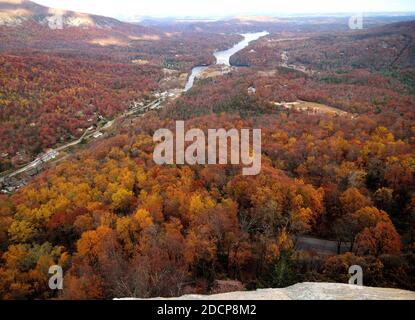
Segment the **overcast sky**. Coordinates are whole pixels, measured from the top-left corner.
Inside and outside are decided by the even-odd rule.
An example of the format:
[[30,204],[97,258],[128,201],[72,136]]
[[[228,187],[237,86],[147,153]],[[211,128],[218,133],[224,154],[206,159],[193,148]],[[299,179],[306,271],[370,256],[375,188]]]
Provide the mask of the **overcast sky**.
[[51,7],[115,17],[140,16],[177,16],[181,17],[186,16],[193,16],[197,17],[206,16],[251,15],[307,13],[346,13],[369,12],[415,12],[415,0],[324,0],[264,0],[68,0],[35,0],[35,2]]

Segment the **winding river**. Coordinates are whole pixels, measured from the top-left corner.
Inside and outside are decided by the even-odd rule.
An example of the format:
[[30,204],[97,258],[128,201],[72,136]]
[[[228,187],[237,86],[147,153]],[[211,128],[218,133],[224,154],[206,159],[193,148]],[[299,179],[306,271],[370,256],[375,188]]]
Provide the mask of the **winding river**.
[[[269,34],[268,32],[264,31],[265,32],[251,33],[241,34],[245,39],[238,43],[231,48],[223,51],[218,51],[213,53],[216,59],[216,64],[221,64],[225,65],[230,66],[230,57],[248,46],[251,42]],[[189,77],[185,87],[185,92],[191,89],[197,76],[202,72],[208,68],[208,66],[197,66],[192,69],[192,73]]]

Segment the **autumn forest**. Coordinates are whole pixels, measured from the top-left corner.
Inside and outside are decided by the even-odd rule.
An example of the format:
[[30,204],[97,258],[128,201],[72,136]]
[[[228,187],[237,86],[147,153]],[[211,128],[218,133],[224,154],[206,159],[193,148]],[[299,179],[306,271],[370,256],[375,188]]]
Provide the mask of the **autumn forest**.
[[[363,267],[365,285],[415,290],[415,42],[415,21],[373,17],[363,30],[350,30],[345,19],[311,18],[298,25],[294,19],[245,21],[130,24],[99,16],[77,17],[88,22],[87,26],[70,25],[75,13],[66,12],[64,28],[55,30],[43,22],[45,8],[29,1],[0,2],[0,299],[110,299],[120,297],[171,297],[191,293],[207,294],[227,291],[226,282],[239,283],[235,291],[285,287],[300,282],[347,282],[351,264]],[[262,132],[262,170],[257,176],[243,176],[240,165],[157,165],[153,160],[153,133],[160,128],[174,129],[176,120],[185,120],[186,129],[199,128],[206,132],[211,128],[260,128]],[[231,57],[231,66],[215,66],[214,52],[232,47],[244,38],[240,34],[263,31],[270,32]],[[48,287],[50,265],[62,266],[64,274],[64,290],[54,291]],[[182,91],[194,66],[209,66],[188,91]],[[328,251],[309,244],[310,239],[330,242],[334,247]],[[15,14],[19,6],[25,7],[23,19]],[[159,107],[145,109],[152,102]],[[54,150],[53,159],[44,158]]]

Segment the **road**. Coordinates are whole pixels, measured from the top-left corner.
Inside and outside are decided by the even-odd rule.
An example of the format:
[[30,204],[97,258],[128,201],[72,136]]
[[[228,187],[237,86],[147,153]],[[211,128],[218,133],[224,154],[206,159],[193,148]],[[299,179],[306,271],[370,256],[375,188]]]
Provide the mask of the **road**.
[[[34,169],[38,167],[42,164],[50,161],[56,158],[59,154],[61,152],[71,147],[75,146],[79,144],[85,139],[93,137],[100,134],[102,130],[106,130],[110,128],[115,122],[117,120],[132,116],[138,113],[142,116],[144,114],[151,111],[161,108],[161,105],[166,99],[169,95],[165,94],[152,101],[144,106],[136,106],[130,109],[126,112],[112,120],[108,122],[104,125],[95,129],[88,128],[80,138],[76,140],[59,147],[50,150],[45,154],[40,155],[35,159],[29,163],[18,169],[10,173],[0,173],[0,184],[10,179],[26,172]],[[176,90],[176,95],[181,93]]]
[[[338,252],[338,245],[337,241],[333,241],[320,239],[306,236],[301,236],[296,238],[295,249],[298,251],[314,251],[319,254],[326,255],[336,255]],[[340,253],[344,253],[348,251],[350,247],[350,243],[342,243],[340,249]]]

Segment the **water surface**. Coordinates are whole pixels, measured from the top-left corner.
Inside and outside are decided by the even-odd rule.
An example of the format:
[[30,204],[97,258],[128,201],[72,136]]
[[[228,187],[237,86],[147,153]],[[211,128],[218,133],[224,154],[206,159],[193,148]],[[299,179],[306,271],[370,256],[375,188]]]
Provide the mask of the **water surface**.
[[187,91],[191,89],[193,87],[194,81],[197,75],[198,75],[209,67],[206,66],[197,66],[193,68],[190,77],[189,77],[184,90]]
[[[231,48],[223,51],[218,51],[213,53],[216,59],[216,64],[222,64],[230,66],[230,57],[248,46],[251,42],[269,34],[268,32],[264,31],[265,32],[251,33],[241,34],[245,39],[235,45]],[[202,72],[208,68],[207,66],[197,66],[192,69],[192,73],[189,77],[185,87],[185,91],[190,90],[193,86],[195,78]]]
[[251,42],[269,34],[270,33],[263,31],[265,32],[241,34],[244,38],[244,40],[243,40],[232,47],[232,48],[222,51],[215,52],[214,55],[216,59],[216,64],[224,64],[228,66],[230,66],[230,57],[248,46]]

